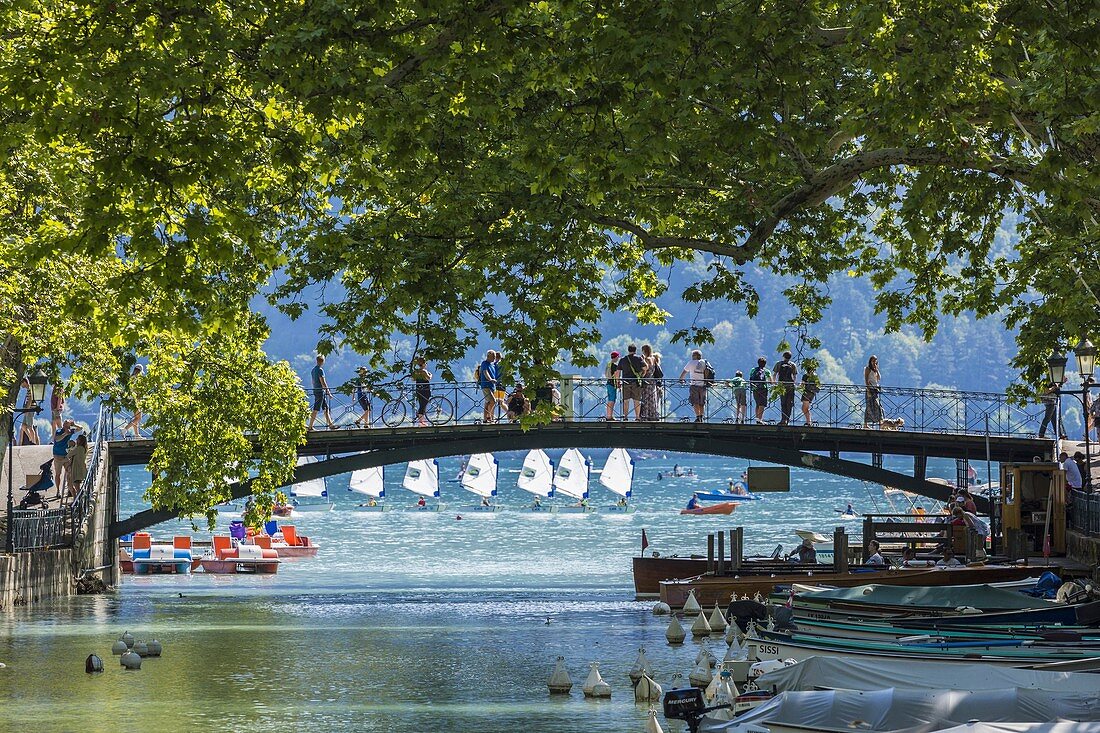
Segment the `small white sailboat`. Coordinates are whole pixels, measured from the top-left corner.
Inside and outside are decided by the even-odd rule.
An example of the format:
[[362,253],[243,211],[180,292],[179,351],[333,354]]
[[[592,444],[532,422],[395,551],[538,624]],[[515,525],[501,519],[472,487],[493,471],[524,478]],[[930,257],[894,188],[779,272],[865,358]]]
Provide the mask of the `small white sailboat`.
[[355,508],[360,511],[381,512],[390,510],[385,501],[384,470],[383,465],[371,468],[355,470],[352,474],[349,483],[348,490],[354,493],[369,497]]
[[[331,511],[335,504],[329,500],[325,479],[322,477],[294,483],[289,487],[290,507],[294,513]],[[297,465],[301,466],[316,462],[317,458],[310,456],[298,458]]]
[[632,483],[634,471],[634,461],[625,449],[619,448],[613,450],[609,455],[604,465],[598,482],[620,498],[616,503],[606,507],[606,511],[622,513],[633,513],[636,508],[628,503],[632,495]]
[[458,507],[462,512],[471,513],[493,513],[501,511],[502,507],[492,501],[497,496],[498,462],[491,453],[472,454],[466,463],[461,479],[461,487],[480,497],[481,501],[479,505],[469,505]]
[[554,466],[547,454],[542,449],[536,449],[528,452],[521,467],[517,482],[518,488],[529,493],[534,496],[533,504],[527,507],[530,511],[541,512],[550,512],[551,507],[548,503],[544,504],[543,500],[550,498],[553,494],[553,488]]
[[[445,504],[439,502],[438,473],[438,463],[435,459],[414,461],[408,463],[402,483],[402,487],[420,496],[415,508],[420,511],[439,511],[445,509]],[[436,502],[431,504],[426,501],[430,498],[434,498]]]
[[566,451],[554,472],[553,483],[554,492],[576,499],[576,504],[568,506],[554,505],[552,512],[556,514],[586,514],[595,512],[595,508],[589,506],[589,495],[588,486],[591,467],[590,463],[579,450],[574,448]]

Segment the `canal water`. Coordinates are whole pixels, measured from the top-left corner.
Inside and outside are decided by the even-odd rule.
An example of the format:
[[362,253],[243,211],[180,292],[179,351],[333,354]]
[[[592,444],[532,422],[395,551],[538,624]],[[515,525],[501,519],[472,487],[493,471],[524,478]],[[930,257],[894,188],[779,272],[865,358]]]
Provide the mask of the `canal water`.
[[[303,726],[308,731],[461,732],[641,731],[648,706],[635,705],[627,673],[642,645],[666,689],[684,683],[699,646],[668,647],[662,635],[668,618],[651,616],[652,601],[634,602],[630,569],[644,527],[652,548],[665,555],[705,552],[705,533],[743,525],[749,553],[795,548],[795,528],[831,532],[839,523],[836,511],[851,501],[857,511],[887,511],[880,488],[810,471],[792,471],[792,491],[745,504],[730,517],[690,517],[677,514],[694,490],[722,488],[749,464],[724,458],[658,454],[635,465],[635,515],[570,516],[504,512],[493,515],[465,516],[460,505],[477,499],[444,480],[458,473],[458,459],[439,461],[445,512],[355,513],[345,476],[327,480],[337,510],[295,518],[296,527],[322,545],[318,558],[286,561],[275,577],[192,576],[126,577],[119,591],[0,614],[0,731],[251,731]],[[146,660],[139,672],[122,672],[110,644],[127,630],[144,639],[158,638],[165,646],[162,658]],[[514,485],[523,454],[500,454],[500,503],[518,505],[529,501]],[[548,696],[546,681],[557,655],[563,656],[576,686],[568,697]],[[592,661],[614,690],[611,700],[586,701],[580,689]],[[134,469],[124,475],[124,516],[143,507],[140,496],[147,475]],[[398,488],[403,465],[387,471],[389,502],[411,508],[414,496]],[[84,658],[93,651],[106,660],[106,673],[85,675]],[[693,468],[699,479],[657,479],[676,465]],[[158,538],[191,531],[184,523],[169,523],[152,530]],[[954,463],[930,463],[929,475],[954,476]],[[591,492],[596,505],[613,500],[593,478]],[[594,465],[601,465],[607,451],[592,451]],[[711,644],[720,658],[725,646],[717,637]]]

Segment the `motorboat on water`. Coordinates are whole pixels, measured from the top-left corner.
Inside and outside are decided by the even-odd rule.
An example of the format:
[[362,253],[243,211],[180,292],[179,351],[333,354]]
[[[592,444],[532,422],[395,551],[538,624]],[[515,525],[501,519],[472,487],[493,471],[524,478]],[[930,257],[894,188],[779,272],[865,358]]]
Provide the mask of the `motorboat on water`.
[[235,544],[231,536],[215,535],[212,540],[212,552],[199,560],[204,572],[216,574],[239,574],[243,573],[264,574],[273,574],[277,572],[280,562],[277,550],[243,542]]
[[[406,471],[402,481],[402,487],[419,496],[414,508],[417,511],[437,512],[445,509],[446,505],[439,501],[440,496],[438,474],[438,463],[435,459],[414,461],[407,464]],[[434,499],[435,503],[429,503],[427,499]]]
[[672,478],[694,480],[698,478],[698,474],[696,474],[692,468],[681,469],[677,463],[674,467],[672,472],[657,472],[657,480],[670,479]]
[[457,508],[464,513],[495,513],[501,511],[502,507],[494,502],[497,495],[498,469],[498,460],[490,453],[472,454],[466,462],[460,481],[461,487],[480,498],[480,503],[473,505],[464,505]]
[[389,511],[389,507],[385,500],[384,465],[370,468],[354,470],[350,478],[348,489],[351,492],[367,497],[354,508],[358,511],[377,512]]
[[726,501],[741,502],[762,500],[763,496],[751,493],[748,488],[747,479],[747,474],[742,474],[740,480],[734,482],[731,478],[728,482],[728,489],[723,491],[697,491],[693,493],[701,500],[708,501]]
[[603,506],[606,512],[629,514],[635,512],[635,507],[629,503],[632,493],[632,486],[634,471],[634,462],[629,453],[624,449],[619,448],[612,451],[609,455],[600,474],[599,483],[618,496],[618,500],[613,504]]
[[553,490],[555,494],[561,494],[576,500],[576,504],[568,505],[552,505],[551,512],[555,514],[588,514],[593,513],[597,510],[589,504],[589,492],[588,488],[591,466],[590,462],[576,447],[566,451],[553,474]]

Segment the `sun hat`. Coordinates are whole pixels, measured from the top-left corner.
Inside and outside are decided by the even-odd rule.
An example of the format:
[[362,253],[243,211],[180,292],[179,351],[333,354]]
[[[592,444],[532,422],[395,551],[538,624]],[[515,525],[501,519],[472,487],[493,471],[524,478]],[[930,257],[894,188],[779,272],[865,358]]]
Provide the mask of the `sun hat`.
[[612,351],[610,354],[611,358],[616,358],[620,357],[620,352],[616,351]]

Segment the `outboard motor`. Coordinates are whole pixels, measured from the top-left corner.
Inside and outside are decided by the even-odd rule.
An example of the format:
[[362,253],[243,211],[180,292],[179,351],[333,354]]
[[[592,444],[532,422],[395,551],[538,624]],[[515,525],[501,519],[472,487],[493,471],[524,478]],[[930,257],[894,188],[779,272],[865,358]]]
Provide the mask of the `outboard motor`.
[[52,471],[52,459],[40,466],[41,474],[36,482],[26,487],[26,493],[19,503],[17,509],[24,510],[38,508],[47,509],[46,503],[40,492],[54,486],[51,475]]
[[793,620],[794,614],[793,609],[783,606],[777,606],[772,609],[772,617],[775,623],[775,631],[789,631],[798,630]]
[[732,707],[728,703],[707,707],[704,702],[703,690],[694,687],[671,690],[666,693],[663,702],[663,708],[666,719],[684,721],[691,733],[697,733],[702,718],[708,712],[719,709]]

